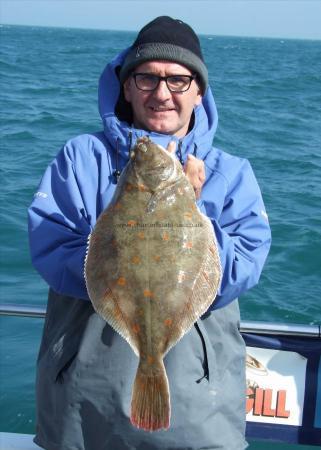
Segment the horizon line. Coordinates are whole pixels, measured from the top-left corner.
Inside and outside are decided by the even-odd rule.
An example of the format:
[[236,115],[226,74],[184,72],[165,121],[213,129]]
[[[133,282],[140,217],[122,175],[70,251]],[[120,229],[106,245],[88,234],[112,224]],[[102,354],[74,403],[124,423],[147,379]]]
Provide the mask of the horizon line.
[[[120,29],[100,28],[90,28],[78,26],[71,26],[49,25],[38,25],[26,24],[4,23],[0,23],[0,28],[5,26],[39,28],[69,29],[75,30],[94,31],[110,31],[121,32],[136,33],[140,30],[124,30]],[[227,37],[236,38],[259,39],[265,39],[288,40],[313,41],[321,41],[321,37],[319,38],[305,37],[291,37],[277,36],[255,35],[249,35],[227,34],[217,34],[205,33],[197,33],[198,36],[213,37]]]

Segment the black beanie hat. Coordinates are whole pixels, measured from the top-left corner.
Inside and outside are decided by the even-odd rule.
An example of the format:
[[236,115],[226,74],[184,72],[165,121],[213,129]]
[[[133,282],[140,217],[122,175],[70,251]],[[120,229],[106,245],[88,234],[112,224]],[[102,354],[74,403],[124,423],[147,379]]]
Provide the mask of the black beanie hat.
[[167,60],[182,64],[198,75],[198,81],[204,95],[208,82],[208,72],[205,65],[198,37],[190,26],[180,20],[177,20],[167,16],[160,16],[155,19],[142,28],[125,59],[120,71],[120,82],[123,83],[136,66],[151,60]]

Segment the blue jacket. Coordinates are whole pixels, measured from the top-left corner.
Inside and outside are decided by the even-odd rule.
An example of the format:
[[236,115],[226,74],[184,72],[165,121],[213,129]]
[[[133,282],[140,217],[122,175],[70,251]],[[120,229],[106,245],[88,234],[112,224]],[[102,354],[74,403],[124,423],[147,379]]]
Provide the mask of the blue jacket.
[[[114,172],[117,168],[122,169],[128,160],[129,150],[140,136],[145,135],[146,131],[136,129],[116,116],[115,108],[121,89],[114,69],[122,63],[126,50],[107,66],[101,76],[99,87],[99,108],[104,128],[103,132],[81,135],[67,142],[45,172],[29,210],[30,249],[33,264],[49,285],[58,293],[82,299],[89,300],[84,279],[84,262],[88,236],[91,232],[100,213],[108,206],[116,187]],[[155,133],[148,133],[152,140],[166,147],[170,140],[176,140],[183,160],[191,153],[205,162],[206,179],[198,205],[202,211],[211,219],[218,243],[223,272],[222,282],[213,309],[225,306],[257,283],[270,247],[271,235],[266,213],[258,184],[248,161],[228,154],[212,146],[218,120],[216,107],[210,88],[208,88],[201,105],[195,108],[194,128],[182,139]]]

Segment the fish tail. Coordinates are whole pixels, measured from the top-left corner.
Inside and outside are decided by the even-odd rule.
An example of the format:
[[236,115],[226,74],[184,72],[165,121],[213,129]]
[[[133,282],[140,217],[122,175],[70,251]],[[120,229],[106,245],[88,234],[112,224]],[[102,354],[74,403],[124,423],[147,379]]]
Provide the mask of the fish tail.
[[168,429],[170,422],[170,399],[168,381],[164,365],[161,359],[157,364],[153,364],[152,368],[145,368],[140,362],[136,375],[133,388],[131,407],[131,423],[138,428],[144,429],[146,431],[154,431],[162,429]]

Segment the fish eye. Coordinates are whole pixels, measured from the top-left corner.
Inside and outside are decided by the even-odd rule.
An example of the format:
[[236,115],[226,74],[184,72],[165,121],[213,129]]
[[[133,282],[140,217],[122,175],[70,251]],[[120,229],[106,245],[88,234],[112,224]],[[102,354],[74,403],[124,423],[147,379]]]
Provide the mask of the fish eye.
[[139,143],[141,144],[138,144],[140,150],[145,153],[148,151],[148,147],[143,143]]

